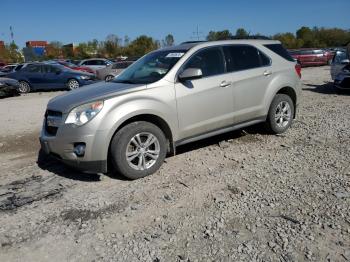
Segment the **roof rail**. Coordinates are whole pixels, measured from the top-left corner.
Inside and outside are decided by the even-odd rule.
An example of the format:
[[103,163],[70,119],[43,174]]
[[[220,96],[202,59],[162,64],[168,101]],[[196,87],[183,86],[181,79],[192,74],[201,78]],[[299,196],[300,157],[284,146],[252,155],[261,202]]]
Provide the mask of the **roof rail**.
[[187,41],[183,42],[179,45],[188,44],[192,44],[197,43],[208,42],[206,41]]
[[253,39],[260,40],[272,40],[271,38],[266,36],[260,35],[252,35],[250,36],[242,37],[236,36],[232,36],[231,39],[238,40],[248,40],[252,39],[255,40]]

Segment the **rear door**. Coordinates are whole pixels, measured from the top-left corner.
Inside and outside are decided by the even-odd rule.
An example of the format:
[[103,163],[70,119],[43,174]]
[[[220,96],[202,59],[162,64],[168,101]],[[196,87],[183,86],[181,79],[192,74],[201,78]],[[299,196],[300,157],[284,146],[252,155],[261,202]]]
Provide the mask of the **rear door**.
[[255,47],[250,45],[229,45],[223,47],[230,79],[229,81],[232,82],[235,115],[234,117],[235,123],[239,123],[263,117],[264,107],[264,96],[271,79],[271,75],[273,74],[271,66],[271,59],[266,55]]
[[44,65],[43,68],[44,73],[45,71],[46,88],[49,89],[53,89],[64,88],[66,83],[66,79],[63,77],[63,73],[61,69],[59,67],[51,65]]
[[176,93],[180,138],[186,138],[204,133],[227,126],[232,125],[233,121],[233,99],[232,88],[226,73],[223,53],[221,47],[210,47],[198,51],[185,63],[180,72],[188,68],[197,68],[201,69],[203,74],[202,78],[188,81],[175,83],[175,89]]

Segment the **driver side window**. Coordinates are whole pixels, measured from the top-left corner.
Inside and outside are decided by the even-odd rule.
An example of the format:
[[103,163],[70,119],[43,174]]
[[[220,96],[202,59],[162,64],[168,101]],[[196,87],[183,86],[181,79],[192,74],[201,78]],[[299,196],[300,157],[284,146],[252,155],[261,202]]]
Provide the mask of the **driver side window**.
[[184,68],[184,70],[188,69],[189,68],[198,68],[202,70],[203,77],[208,77],[225,73],[224,61],[222,53],[220,49],[216,47],[212,48],[210,48],[200,51],[197,53],[192,57],[190,59],[186,64]]

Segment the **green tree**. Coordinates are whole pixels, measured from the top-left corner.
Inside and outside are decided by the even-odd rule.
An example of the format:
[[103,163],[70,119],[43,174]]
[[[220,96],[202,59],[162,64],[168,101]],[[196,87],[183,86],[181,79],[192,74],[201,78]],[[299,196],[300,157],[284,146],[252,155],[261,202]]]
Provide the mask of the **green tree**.
[[228,30],[224,30],[222,31],[210,31],[206,38],[209,42],[210,41],[225,40],[232,39],[232,35],[230,31]]
[[2,60],[8,63],[14,63],[23,62],[23,57],[19,50],[17,44],[16,46],[15,42],[11,42],[10,44],[6,44],[4,48],[1,48],[0,53],[0,60]]
[[293,33],[288,32],[286,33],[280,33],[273,36],[273,39],[278,40],[283,44],[285,48],[294,49],[302,47],[303,45],[304,44],[302,39],[297,39]]
[[249,33],[243,28],[238,28],[236,31],[235,38],[240,39],[244,39],[248,37],[249,35]]
[[141,35],[131,42],[127,48],[126,49],[126,54],[130,56],[141,56],[151,51],[155,50],[159,48],[159,43],[152,38],[145,35]]
[[297,39],[301,39],[303,42],[303,47],[317,47],[314,45],[318,45],[316,43],[316,39],[315,39],[313,31],[308,27],[302,26],[296,33]]
[[164,47],[173,46],[174,44],[174,38],[172,34],[168,34],[163,41],[163,45]]

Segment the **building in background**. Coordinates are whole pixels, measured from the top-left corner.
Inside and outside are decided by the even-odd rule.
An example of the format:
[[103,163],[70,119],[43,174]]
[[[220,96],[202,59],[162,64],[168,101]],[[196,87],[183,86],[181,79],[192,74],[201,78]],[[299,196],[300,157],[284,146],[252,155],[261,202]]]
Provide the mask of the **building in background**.
[[46,48],[48,45],[47,41],[27,41],[26,43],[26,47],[28,48],[32,48],[36,56],[41,56],[45,55],[46,49]]
[[23,53],[26,62],[40,60],[40,58],[46,54],[46,49],[48,45],[47,41],[28,41],[26,42],[26,46],[27,47],[23,48]]

